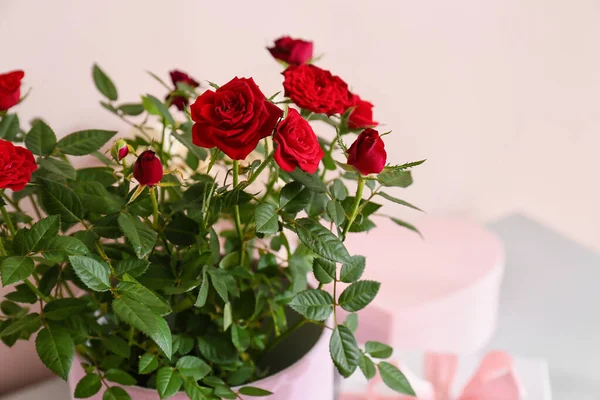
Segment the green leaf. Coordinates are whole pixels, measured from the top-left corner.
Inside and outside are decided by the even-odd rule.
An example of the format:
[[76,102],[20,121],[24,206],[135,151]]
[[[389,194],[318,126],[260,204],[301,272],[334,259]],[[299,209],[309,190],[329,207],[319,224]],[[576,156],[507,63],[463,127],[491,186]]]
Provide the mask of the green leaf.
[[79,298],[63,298],[61,299],[56,299],[46,304],[44,308],[44,318],[48,320],[58,321],[66,319],[73,315],[75,315],[86,308],[87,302],[86,300]]
[[413,182],[412,176],[410,171],[394,170],[387,172],[384,171],[377,176],[377,180],[384,186],[391,187],[400,187],[405,188],[411,185]]
[[1,270],[2,282],[4,286],[8,285],[27,279],[33,271],[34,267],[34,263],[32,259],[27,257],[21,257],[17,256],[15,257],[11,257],[5,258],[0,266]]
[[264,203],[258,205],[255,211],[256,230],[258,233],[269,234],[273,234],[277,233],[279,229],[278,216],[276,212],[276,207],[272,204],[268,203]]
[[336,226],[342,226],[346,218],[345,212],[340,202],[334,200],[330,200],[327,205],[327,213]]
[[408,229],[418,234],[422,237],[422,235],[418,229],[413,225],[409,223],[396,218],[390,218],[392,221],[398,225]]
[[299,182],[294,181],[287,184],[281,189],[279,207],[286,212],[293,214],[297,213],[304,209],[309,203],[311,199],[311,191]]
[[49,296],[52,290],[58,282],[59,277],[61,273],[61,268],[58,266],[53,266],[46,271],[43,275],[39,282],[38,287],[41,293],[45,295],[45,296]]
[[318,257],[313,260],[313,272],[315,277],[319,282],[323,284],[327,284],[333,281],[336,277],[336,264],[328,260]]
[[211,371],[211,367],[205,362],[199,358],[194,356],[185,356],[180,358],[176,365],[176,367],[180,374],[185,377],[190,377],[196,380],[199,380],[205,377]]
[[7,114],[0,119],[0,139],[5,139],[11,141],[15,140],[20,131],[19,117],[15,114]]
[[113,309],[119,318],[145,334],[154,340],[170,360],[172,354],[172,339],[170,330],[165,320],[161,317],[156,315],[146,306],[128,297],[124,297],[113,300]]
[[402,372],[398,368],[391,364],[386,362],[381,362],[377,365],[382,379],[385,384],[390,388],[394,390],[399,393],[414,396],[416,395],[410,384]]
[[88,398],[94,395],[100,391],[102,384],[101,377],[97,374],[88,374],[79,381],[76,386],[74,393],[74,398]]
[[358,363],[358,365],[363,374],[367,380],[369,380],[373,378],[376,374],[376,369],[375,365],[371,359],[365,355],[361,353]]
[[42,191],[41,202],[43,207],[47,214],[52,215],[57,214],[61,216],[61,221],[64,223],[75,223],[80,221],[83,215],[81,202],[77,195],[70,189],[63,185],[46,179],[41,180]]
[[107,389],[106,390],[103,395],[103,400],[131,400],[131,398],[127,392],[123,389],[122,388],[117,386],[114,386]]
[[100,214],[108,214],[119,213],[125,204],[125,200],[121,197],[108,191],[101,183],[92,181],[83,183],[77,187],[77,193],[84,204],[89,211]]
[[35,332],[41,325],[41,321],[39,313],[33,313],[25,316],[13,322],[7,327],[0,332],[0,338],[4,338],[13,335],[18,334],[24,331],[31,332]]
[[38,160],[38,164],[43,168],[56,175],[61,176],[67,179],[74,180],[76,179],[76,172],[74,168],[66,161],[60,159],[52,158],[42,158]]
[[15,287],[16,291],[9,293],[5,296],[7,299],[18,303],[22,303],[33,304],[37,302],[37,296],[28,286],[24,284],[20,284]]
[[40,156],[49,156],[53,151],[57,142],[56,136],[52,129],[42,120],[37,120],[32,127],[25,138],[25,146],[34,154]]
[[227,302],[224,307],[223,318],[223,330],[226,331],[232,323],[232,312],[231,303]]
[[233,400],[237,399],[237,395],[232,390],[225,386],[216,386],[214,391],[214,395],[219,397],[220,398],[230,399]]
[[107,380],[113,382],[118,383],[122,385],[129,386],[135,385],[137,382],[135,378],[126,372],[118,369],[113,368],[106,371],[104,375]]
[[119,226],[129,241],[139,259],[145,258],[152,250],[157,240],[157,233],[144,223],[136,216],[125,213],[121,213],[118,218]]
[[357,281],[346,288],[339,297],[339,305],[345,310],[351,312],[359,311],[365,307],[374,299],[378,292],[380,287],[380,283],[374,281],[365,280],[361,281]]
[[239,393],[243,395],[258,397],[269,396],[273,394],[273,393],[267,390],[261,389],[257,387],[247,386],[240,389],[239,388]]
[[332,184],[330,188],[332,194],[334,198],[340,201],[341,201],[345,200],[348,196],[348,192],[342,180],[338,179],[335,179]]
[[209,286],[208,277],[206,272],[203,272],[202,282],[200,287],[199,292],[197,299],[195,303],[195,307],[202,308],[206,303],[209,290]]
[[116,131],[96,130],[82,130],[70,134],[58,141],[57,146],[62,153],[75,156],[79,156],[88,155],[98,150],[112,138],[117,133]]
[[57,236],[60,226],[60,217],[56,215],[53,215],[40,220],[33,225],[30,230],[26,231],[24,241],[24,248],[28,254],[30,252],[35,252],[45,247],[46,244]]
[[124,358],[129,358],[131,354],[131,349],[128,342],[124,340],[124,339],[117,335],[110,335],[102,338],[102,344],[106,349],[115,354]]
[[405,201],[394,197],[384,192],[377,192],[378,195],[388,200],[393,202],[413,209],[419,211],[424,211],[419,208]]
[[100,183],[104,186],[110,186],[116,182],[117,178],[114,174],[113,168],[103,167],[94,167],[90,168],[86,168],[77,170],[77,182],[90,182],[92,181]]
[[102,292],[110,290],[111,287],[108,268],[99,262],[92,258],[81,256],[69,256],[69,260],[76,274],[86,286],[95,291]]
[[150,264],[150,262],[146,260],[132,259],[127,260],[121,260],[114,263],[115,270],[118,275],[122,275],[126,273],[133,277],[137,277],[143,275],[147,270]]
[[136,282],[130,282],[122,281],[117,286],[117,292],[143,304],[159,315],[165,315],[171,313],[171,308],[169,304],[158,297],[154,292],[142,285]]
[[177,393],[180,389],[182,385],[182,379],[176,372],[173,368],[169,367],[163,367],[158,371],[156,381],[157,388],[161,399],[165,399],[171,397]]
[[158,113],[158,115],[162,117],[169,125],[175,125],[175,121],[173,118],[166,105],[154,96],[148,94],[145,97],[150,103]]
[[297,294],[289,303],[288,305],[297,312],[309,319],[316,321],[324,321],[331,315],[334,305],[333,306],[334,301],[331,295],[327,292],[323,290],[318,290],[306,290]]
[[174,133],[170,134],[174,137],[182,144],[196,157],[200,160],[205,160],[208,156],[208,151],[204,148],[197,146],[192,142],[192,138],[191,133],[185,132],[187,133],[179,134],[179,135]]
[[123,114],[130,116],[135,116],[139,115],[144,112],[144,108],[142,104],[138,103],[126,103],[128,104],[123,104],[118,107],[119,110],[123,112]]
[[385,344],[375,341],[367,341],[365,345],[365,351],[373,357],[383,359],[391,357],[393,352],[393,348]]
[[247,350],[251,343],[250,335],[247,330],[243,328],[236,324],[234,324],[231,329],[232,341],[234,345],[238,350],[238,351],[243,352]]
[[298,236],[302,243],[317,254],[331,261],[344,262],[348,261],[350,256],[340,239],[316,221],[308,218],[296,219],[296,228]]
[[358,326],[358,316],[356,313],[352,313],[347,316],[344,322],[344,325],[354,333],[357,330]]
[[138,369],[138,374],[149,374],[155,371],[159,367],[159,362],[156,355],[150,353],[146,353],[140,357]]
[[168,240],[174,244],[181,246],[190,246],[196,244],[196,237],[199,233],[199,227],[197,222],[182,213],[176,213],[169,224],[165,227],[164,232]]
[[48,326],[40,331],[37,336],[35,344],[37,353],[42,362],[52,371],[66,381],[73,361],[75,348],[74,342],[66,329],[58,327]]
[[107,98],[112,101],[116,101],[118,98],[118,93],[116,87],[112,81],[97,64],[94,64],[93,69],[93,78],[97,89]]
[[333,331],[330,340],[330,353],[335,365],[342,376],[347,377],[353,374],[357,367],[360,354],[355,338],[351,331],[345,325],[338,325]]
[[87,246],[80,240],[74,237],[66,236],[57,236],[44,242],[43,248],[39,252],[42,256],[51,262],[59,263],[65,261],[68,255],[85,255],[89,252]]
[[340,275],[340,281],[347,283],[351,283],[357,281],[361,277],[363,273],[365,268],[365,264],[366,260],[364,256],[352,256],[350,261],[343,264]]
[[321,179],[318,173],[313,174],[309,174],[305,172],[298,168],[297,168],[289,174],[294,180],[299,182],[311,190],[318,193],[327,193],[327,188],[325,184]]
[[184,381],[184,390],[187,396],[192,400],[204,400],[209,399],[210,392],[206,393],[204,392],[210,390],[207,388],[201,388],[198,383],[189,378]]

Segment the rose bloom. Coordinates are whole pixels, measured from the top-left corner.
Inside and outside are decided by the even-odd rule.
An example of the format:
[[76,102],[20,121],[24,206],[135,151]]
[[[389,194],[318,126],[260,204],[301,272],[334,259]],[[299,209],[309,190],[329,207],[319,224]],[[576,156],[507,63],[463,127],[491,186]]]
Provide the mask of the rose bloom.
[[38,168],[33,155],[30,151],[23,147],[15,146],[12,142],[0,140],[0,189],[8,188],[14,191],[21,191],[31,179],[31,175]]
[[313,43],[311,42],[300,39],[294,39],[288,36],[284,36],[276,40],[273,47],[267,49],[275,59],[283,61],[291,65],[298,65],[306,63],[312,58],[313,52]]
[[5,111],[17,104],[20,98],[20,94],[21,82],[24,76],[24,71],[18,70],[2,74],[0,74],[0,111]]
[[286,172],[291,172],[297,167],[306,172],[311,174],[316,172],[320,162],[324,158],[324,153],[312,128],[308,122],[294,109],[290,108],[288,115],[278,126],[273,139],[278,145],[275,151],[274,158],[278,165]]
[[209,148],[216,147],[235,160],[243,160],[255,149],[261,139],[271,135],[279,119],[282,115],[282,110],[267,100],[252,78],[236,78],[235,78],[215,91],[207,91],[197,98],[195,102],[191,107],[191,116],[194,123],[192,131],[194,145]]
[[348,127],[352,129],[359,129],[377,126],[379,122],[373,121],[373,104],[367,101],[362,100],[358,95],[353,94],[351,99],[352,101],[351,106],[354,108],[349,117],[348,122]]
[[135,162],[133,170],[133,174],[136,180],[142,185],[153,186],[160,182],[163,176],[163,168],[160,159],[156,156],[154,151],[148,150],[142,153]]
[[362,175],[377,174],[381,172],[386,165],[387,155],[384,143],[376,130],[368,128],[361,132],[356,140],[348,150],[348,158],[347,163],[357,169]]
[[[176,89],[179,82],[184,83],[194,88],[195,88],[201,85],[186,73],[179,70],[171,70],[169,73],[172,82]],[[165,100],[168,101],[178,109],[182,112],[189,103],[188,97],[170,92],[167,96]]]
[[339,77],[314,65],[306,64],[296,66],[290,66],[283,73],[285,79],[283,84],[285,91],[285,96],[289,97],[295,104],[304,109],[317,113],[323,113],[328,115],[339,114],[343,113],[350,105],[351,95],[345,82]]

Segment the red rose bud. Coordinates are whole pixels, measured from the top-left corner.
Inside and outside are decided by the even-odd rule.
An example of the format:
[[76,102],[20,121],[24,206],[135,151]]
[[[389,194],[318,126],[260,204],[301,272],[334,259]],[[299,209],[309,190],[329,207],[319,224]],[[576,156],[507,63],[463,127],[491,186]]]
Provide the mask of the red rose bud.
[[323,158],[324,154],[316,136],[310,124],[294,109],[290,108],[288,115],[278,126],[273,139],[278,145],[275,151],[274,158],[278,165],[286,172],[291,172],[297,167],[306,172],[311,174],[316,172],[320,162]]
[[349,117],[348,122],[348,127],[352,129],[360,129],[377,126],[379,122],[373,121],[373,104],[367,101],[362,100],[359,96],[352,94],[352,107],[354,108]]
[[111,154],[114,160],[118,162],[119,161],[120,161],[124,158],[129,154],[129,145],[122,139],[120,139],[116,141],[111,150]]
[[167,95],[165,99],[166,101],[170,101],[170,104],[176,106],[176,108],[182,111],[185,109],[189,102],[188,98],[184,96],[174,94],[174,92],[172,92]]
[[329,115],[340,114],[347,110],[351,104],[351,95],[348,89],[348,85],[339,77],[331,74],[331,72],[322,69],[312,64],[305,64],[297,66],[290,66],[283,73],[285,79],[283,84],[285,91],[285,96],[289,97],[295,104],[304,109],[317,113],[323,113]]
[[156,156],[154,151],[147,150],[140,155],[134,165],[133,172],[134,177],[141,185],[154,186],[163,178],[163,168],[160,159]]
[[5,111],[17,104],[19,102],[20,96],[21,81],[24,76],[24,72],[20,70],[9,72],[4,74],[0,74],[0,111]]
[[18,146],[14,146],[14,144],[8,141],[0,140],[0,189],[8,188],[14,191],[21,191],[31,179],[31,175],[38,168],[33,155],[30,151],[25,148]]
[[377,174],[382,171],[386,163],[387,155],[383,141],[376,130],[369,128],[361,132],[356,140],[351,146],[348,151],[348,158],[347,163],[357,169],[362,175]]
[[292,39],[289,35],[276,40],[273,47],[267,49],[275,59],[283,61],[291,65],[298,65],[306,63],[312,58],[313,52],[313,43],[299,39]]
[[255,149],[261,139],[271,135],[279,119],[282,115],[282,110],[267,100],[252,78],[236,78],[235,78],[215,91],[208,90],[198,97],[190,109],[191,117],[194,122],[192,133],[193,143],[198,146],[208,148],[216,147],[235,160],[243,160]]
[[199,86],[199,83],[187,74],[181,71],[177,70],[173,70],[169,72],[172,82],[175,87],[177,86],[177,83],[181,82],[186,84],[189,86],[194,87],[194,88]]

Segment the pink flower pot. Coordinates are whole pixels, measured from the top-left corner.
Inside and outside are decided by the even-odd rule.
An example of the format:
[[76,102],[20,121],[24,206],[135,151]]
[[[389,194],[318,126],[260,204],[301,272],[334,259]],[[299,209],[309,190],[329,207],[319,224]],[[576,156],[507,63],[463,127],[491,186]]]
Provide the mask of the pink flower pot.
[[[334,400],[334,368],[330,358],[328,346],[329,346],[330,331],[326,329],[316,338],[316,342],[303,356],[290,366],[273,375],[251,383],[247,386],[254,386],[273,392],[272,396],[260,397],[271,400]],[[298,348],[297,344],[304,340],[305,332],[298,330],[299,335],[292,335],[275,348],[273,353],[268,356],[276,363]],[[135,386],[123,387],[130,395],[133,400],[160,400],[158,393],[154,390]],[[72,397],[76,386],[85,373],[80,363],[84,360],[77,355],[67,380]],[[174,400],[185,400],[189,398],[183,391],[170,398]],[[89,398],[91,400],[102,400],[103,389],[99,393]],[[247,400],[259,398],[240,395],[241,399]]]

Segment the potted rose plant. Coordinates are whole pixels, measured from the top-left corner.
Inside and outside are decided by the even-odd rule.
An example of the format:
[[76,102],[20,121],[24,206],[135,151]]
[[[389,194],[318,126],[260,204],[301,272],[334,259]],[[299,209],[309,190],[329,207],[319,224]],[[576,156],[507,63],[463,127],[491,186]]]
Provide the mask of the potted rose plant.
[[[33,337],[40,360],[62,379],[70,378],[74,397],[111,399],[188,397],[194,399],[265,397],[276,398],[332,398],[321,378],[331,380],[331,373],[312,374],[310,383],[302,380],[309,372],[334,370],[321,362],[293,370],[319,348],[345,378],[359,368],[369,380],[378,370],[385,384],[401,393],[414,393],[401,371],[385,360],[393,351],[387,344],[368,341],[362,349],[356,342],[357,315],[377,294],[381,283],[361,279],[368,260],[343,245],[347,235],[376,227],[371,218],[381,207],[377,199],[416,207],[387,193],[389,187],[408,187],[412,182],[410,169],[422,162],[389,166],[383,140],[372,117],[372,105],[351,92],[344,80],[311,63],[312,43],[284,37],[268,50],[285,66],[283,92],[267,97],[251,78],[234,78],[221,86],[211,82],[208,90],[182,71],[171,71],[172,86],[154,75],[168,90],[164,100],[145,94],[138,103],[120,102],[115,84],[97,65],[92,72],[104,108],[133,127],[135,135],[114,140],[116,132],[96,129],[69,133],[58,140],[50,125],[38,118],[27,129],[12,108],[21,100],[21,71],[0,75],[0,176],[2,223],[0,231],[1,284],[15,286],[1,303],[0,338],[7,346]],[[99,164],[77,169],[70,163],[70,157],[93,156]],[[289,373],[304,392],[290,393],[284,381],[275,379]],[[312,122],[330,125],[331,137],[316,137]],[[391,218],[404,228],[416,229],[406,222]]]

